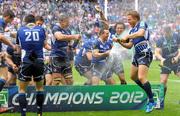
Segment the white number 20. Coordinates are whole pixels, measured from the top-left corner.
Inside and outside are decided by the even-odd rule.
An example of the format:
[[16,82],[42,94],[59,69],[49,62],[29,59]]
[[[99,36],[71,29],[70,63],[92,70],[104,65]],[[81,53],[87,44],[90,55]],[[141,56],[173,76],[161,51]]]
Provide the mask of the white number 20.
[[[37,32],[25,32],[26,37],[25,41],[39,41],[39,33]],[[32,39],[31,37],[32,34]]]

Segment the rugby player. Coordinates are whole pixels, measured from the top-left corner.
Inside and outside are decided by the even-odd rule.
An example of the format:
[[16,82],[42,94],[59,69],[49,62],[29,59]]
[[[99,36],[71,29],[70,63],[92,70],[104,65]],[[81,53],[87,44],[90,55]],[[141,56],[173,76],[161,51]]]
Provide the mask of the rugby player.
[[154,101],[150,83],[147,79],[149,68],[153,58],[153,56],[149,43],[149,36],[148,25],[144,22],[140,20],[140,16],[138,12],[136,11],[129,11],[127,15],[127,18],[128,22],[132,28],[129,33],[129,34],[123,37],[122,40],[118,41],[122,46],[129,49],[133,47],[134,45],[135,51],[131,67],[131,79],[143,89],[146,93],[149,99],[148,104],[147,102],[146,112],[148,113],[152,111],[156,104]]
[[26,88],[31,80],[32,80],[32,77],[35,83],[36,91],[36,96],[37,112],[38,116],[42,116],[42,109],[44,98],[43,86],[44,80],[44,75],[43,77],[44,70],[43,51],[43,46],[47,45],[46,44],[46,34],[44,28],[41,27],[43,26],[37,26],[35,23],[35,18],[32,14],[28,15],[24,18],[26,25],[20,27],[17,33],[17,45],[18,43],[21,49],[21,61],[22,63],[20,68],[20,72],[18,76],[19,84],[18,83],[19,93],[18,100],[19,102],[21,114],[21,116],[26,116],[26,110],[27,112],[26,106],[27,108],[26,92]]

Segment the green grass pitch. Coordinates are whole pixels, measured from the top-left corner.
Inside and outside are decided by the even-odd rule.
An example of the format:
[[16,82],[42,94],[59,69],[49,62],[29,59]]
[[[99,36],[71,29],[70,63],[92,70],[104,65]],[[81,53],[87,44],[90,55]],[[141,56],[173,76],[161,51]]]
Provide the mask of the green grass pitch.
[[[124,111],[101,111],[75,112],[56,112],[48,113],[46,112],[42,115],[47,116],[180,116],[180,79],[178,78],[172,73],[169,77],[168,84],[168,89],[165,101],[165,106],[164,110],[155,110],[149,114],[146,114],[145,111],[141,110],[136,110],[132,111],[128,110]],[[160,79],[160,69],[158,65],[160,63],[157,61],[153,61],[150,68],[149,73],[148,79],[150,80],[151,84],[155,84],[159,83]],[[129,77],[129,73],[131,62],[129,61],[125,61],[124,64],[126,80],[130,83],[132,84],[133,83],[130,79]],[[82,83],[86,80],[82,77],[81,78],[74,68],[73,73],[76,86],[78,84],[84,84]],[[0,114],[0,116],[20,116],[20,113],[7,113],[5,114]],[[36,113],[27,113],[27,116],[36,116]],[[117,84],[119,84],[119,81],[117,77],[115,76],[113,77],[117,80]]]

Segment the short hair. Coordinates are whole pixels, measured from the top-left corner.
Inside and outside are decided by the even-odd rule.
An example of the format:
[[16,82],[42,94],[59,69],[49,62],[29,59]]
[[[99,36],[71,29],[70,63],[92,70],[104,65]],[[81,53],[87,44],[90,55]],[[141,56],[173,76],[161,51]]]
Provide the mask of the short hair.
[[3,17],[5,17],[9,16],[10,18],[14,18],[15,16],[14,12],[11,10],[6,10],[5,12],[4,10]]
[[140,14],[136,11],[130,11],[126,14],[131,16],[132,16],[132,17],[137,19],[139,22],[140,18]]
[[65,19],[68,19],[69,18],[68,14],[62,13],[58,16],[59,21],[61,21]]
[[107,31],[108,29],[103,27],[101,29],[100,27],[99,35],[102,35],[106,29]]
[[115,30],[117,27],[117,25],[123,25],[124,30],[126,27],[124,23],[122,22],[117,22],[114,27]]
[[44,22],[44,18],[41,16],[36,16],[35,19],[35,21],[40,21]]
[[26,22],[24,23],[35,23],[35,19],[34,15],[30,14],[26,16],[24,21]]

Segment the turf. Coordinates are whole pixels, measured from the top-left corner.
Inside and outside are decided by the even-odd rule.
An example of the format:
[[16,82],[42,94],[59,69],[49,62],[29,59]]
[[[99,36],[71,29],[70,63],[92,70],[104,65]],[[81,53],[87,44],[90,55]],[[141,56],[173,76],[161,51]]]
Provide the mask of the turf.
[[[168,89],[165,101],[165,106],[164,110],[155,110],[149,114],[146,114],[145,111],[139,110],[129,111],[131,110],[121,111],[101,111],[75,112],[56,112],[48,113],[46,112],[42,115],[47,116],[73,116],[71,115],[78,116],[147,116],[145,115],[150,116],[180,116],[180,79],[178,78],[172,73],[169,77],[168,84]],[[152,84],[156,84],[159,83],[160,77],[160,69],[158,65],[160,63],[157,61],[153,61],[153,62],[151,65],[148,78]],[[132,84],[133,82],[129,79],[130,61],[125,61],[124,63],[125,75],[128,82]],[[81,78],[74,68],[73,72],[74,70],[73,74],[75,78],[75,84],[84,84],[82,83],[86,80],[82,77]],[[7,113],[5,114],[0,114],[2,116],[20,116],[20,113]],[[36,113],[27,113],[27,116],[36,116]],[[118,84],[119,82],[119,81],[117,77],[115,75],[114,77],[117,81]]]

